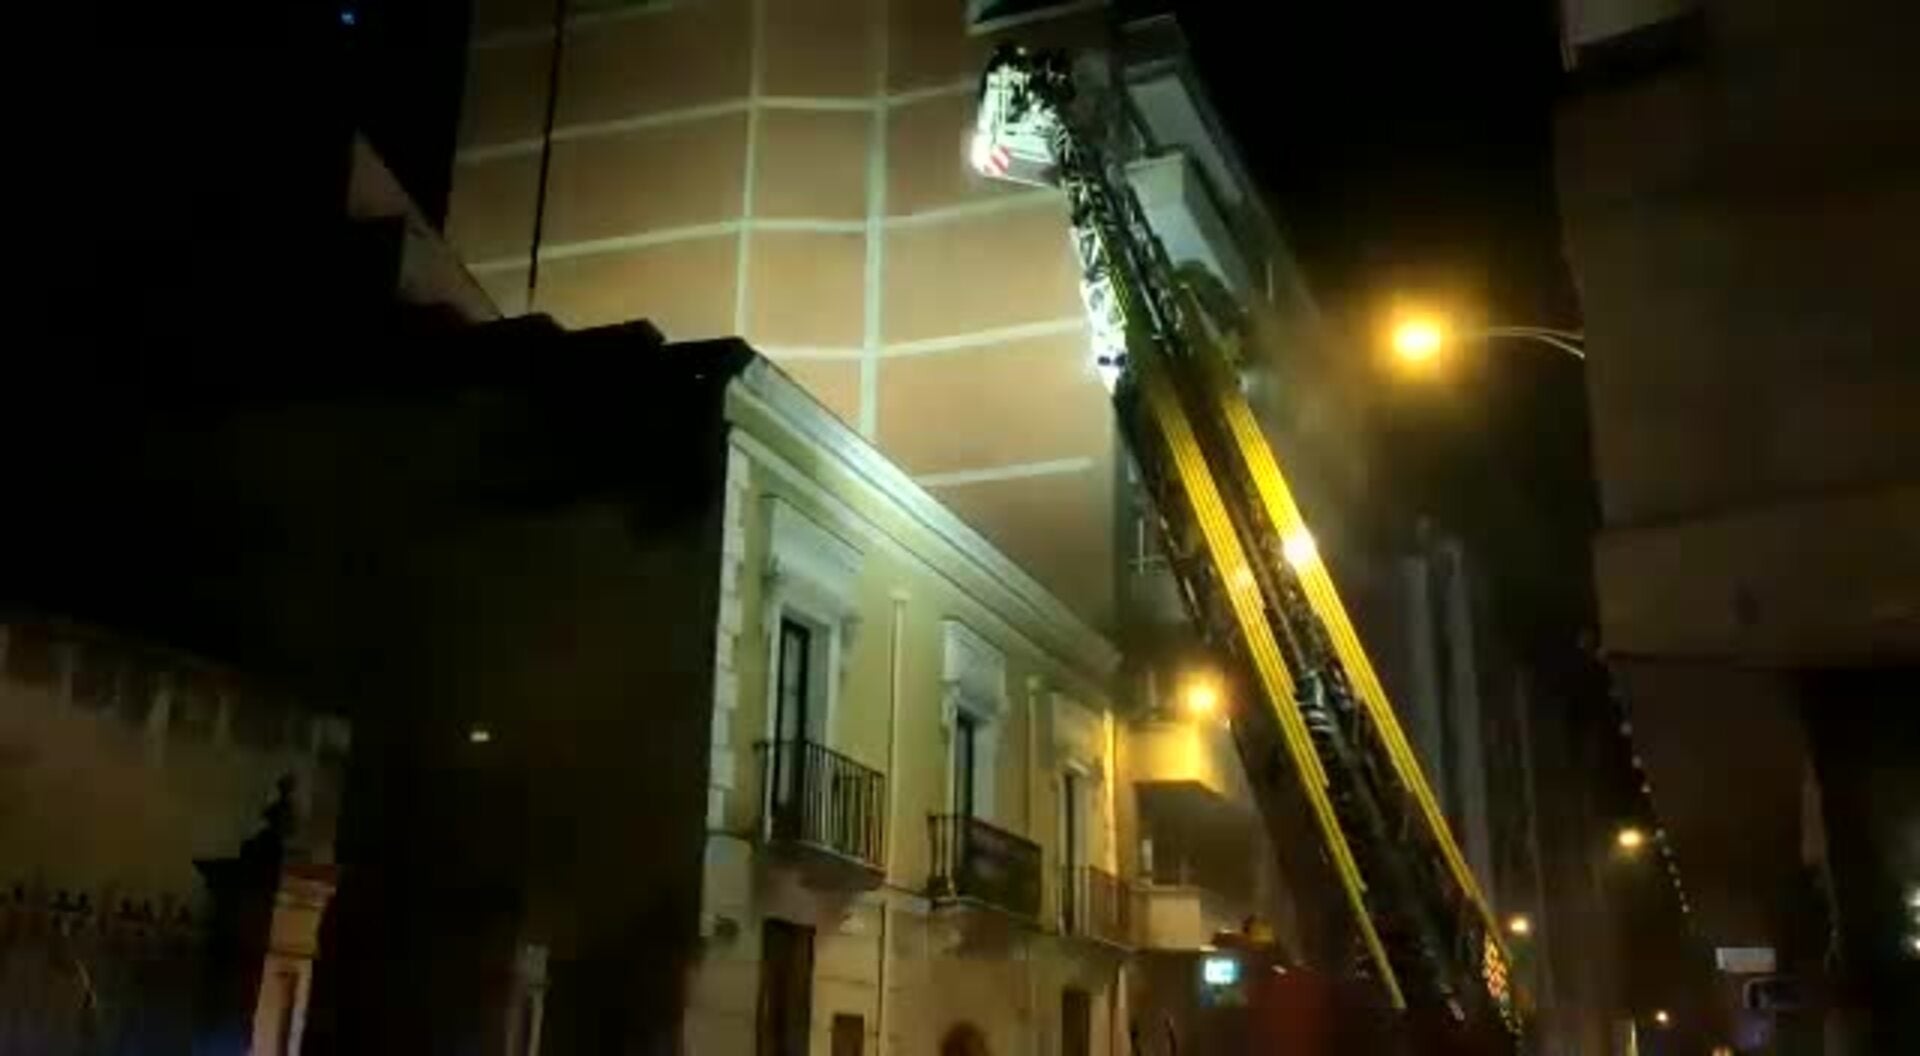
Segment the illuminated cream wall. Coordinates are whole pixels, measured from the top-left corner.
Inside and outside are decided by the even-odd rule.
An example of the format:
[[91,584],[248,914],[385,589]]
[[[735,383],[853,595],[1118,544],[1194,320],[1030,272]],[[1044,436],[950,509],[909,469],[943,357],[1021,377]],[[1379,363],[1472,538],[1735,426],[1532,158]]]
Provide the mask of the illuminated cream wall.
[[[574,327],[647,317],[674,339],[739,334],[779,362],[816,397],[1091,620],[1104,626],[1113,609],[1113,437],[1105,400],[1086,364],[1084,324],[1058,195],[988,183],[967,171],[961,158],[978,70],[994,39],[968,31],[965,0],[672,0],[572,18],[562,48],[537,282],[527,283],[553,44],[550,0],[478,0],[447,235],[506,312],[545,311]],[[1078,14],[1019,26],[1024,41],[1099,40],[1106,12],[1077,3]]]
[[[1084,989],[1093,997],[1096,1052],[1106,1049],[1117,962],[1111,953],[1057,934],[1060,772],[1089,762],[1101,777],[1090,805],[1091,863],[1116,872],[1130,833],[1120,828],[1113,743],[1118,734],[1103,687],[1116,658],[1112,647],[781,377],[738,384],[728,414],[734,425],[722,529],[721,616],[703,911],[708,943],[694,977],[685,1030],[692,1052],[751,1052],[762,920],[773,916],[815,928],[814,1051],[826,1052],[835,1014],[862,1015],[873,1047],[878,1041],[881,931],[894,944],[887,970],[889,1052],[935,1052],[943,1030],[964,1021],[986,1031],[996,1051],[1053,1051],[1063,986]],[[831,631],[830,718],[817,738],[829,748],[888,776],[891,810],[885,883],[873,892],[836,891],[804,884],[760,848],[761,780],[755,743],[768,737],[773,630],[788,603]],[[929,816],[950,811],[950,643],[957,623],[968,642],[1004,660],[1005,690],[990,736],[996,743],[988,821],[1043,848],[1043,906],[1038,928],[1020,930],[1002,950],[958,950],[950,917],[932,915],[923,896],[930,867]]]

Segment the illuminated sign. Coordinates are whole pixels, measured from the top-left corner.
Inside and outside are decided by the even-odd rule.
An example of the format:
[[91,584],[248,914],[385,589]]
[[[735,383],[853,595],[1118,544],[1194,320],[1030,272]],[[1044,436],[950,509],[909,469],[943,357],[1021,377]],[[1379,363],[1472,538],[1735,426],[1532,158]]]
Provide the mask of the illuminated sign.
[[1718,947],[1715,952],[1716,966],[1722,972],[1733,974],[1768,974],[1776,971],[1776,954],[1772,947]]
[[1202,965],[1202,979],[1205,984],[1212,986],[1232,986],[1240,980],[1240,964],[1236,958],[1223,956],[1209,956],[1204,959]]

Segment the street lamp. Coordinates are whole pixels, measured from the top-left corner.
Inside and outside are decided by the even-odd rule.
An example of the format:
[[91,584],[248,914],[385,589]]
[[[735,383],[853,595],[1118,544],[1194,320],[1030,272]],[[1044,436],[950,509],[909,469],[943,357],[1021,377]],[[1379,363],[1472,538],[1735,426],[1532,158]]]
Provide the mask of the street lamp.
[[1410,363],[1420,362],[1433,358],[1445,345],[1447,337],[1443,326],[1435,320],[1424,318],[1411,318],[1401,322],[1392,333],[1392,345],[1395,352],[1401,359]]
[[1645,844],[1646,838],[1644,831],[1634,826],[1625,826],[1618,830],[1615,837],[1616,844],[1621,850],[1631,853],[1638,851]]
[[1209,718],[1217,711],[1219,704],[1219,690],[1211,678],[1195,674],[1188,680],[1181,694],[1184,708],[1193,717],[1199,719]]
[[1507,929],[1514,937],[1525,937],[1531,934],[1533,925],[1530,917],[1524,914],[1516,914],[1507,919]]
[[1525,340],[1544,344],[1577,359],[1585,359],[1584,336],[1581,332],[1555,328],[1532,326],[1491,326],[1453,335],[1441,320],[1429,316],[1410,316],[1398,322],[1391,335],[1391,345],[1395,355],[1410,366],[1433,360],[1451,343],[1461,340]]
[[1671,1016],[1665,1009],[1655,1010],[1653,1016],[1654,1022],[1660,1026],[1665,1027],[1671,1025]]

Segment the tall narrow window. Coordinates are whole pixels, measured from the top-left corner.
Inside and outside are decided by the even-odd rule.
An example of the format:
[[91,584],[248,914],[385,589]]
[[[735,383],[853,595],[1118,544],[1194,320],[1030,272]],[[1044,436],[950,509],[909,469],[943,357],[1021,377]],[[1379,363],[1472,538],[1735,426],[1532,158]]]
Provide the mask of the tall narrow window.
[[976,800],[979,727],[979,720],[962,711],[956,718],[954,736],[953,779],[953,812],[960,817],[973,817],[976,813]]
[[[802,814],[809,784],[809,741],[816,707],[813,697],[813,628],[791,617],[783,617],[779,626],[775,681],[775,743],[772,747],[774,813],[775,825],[788,829],[805,823]],[[799,835],[794,830],[785,835]]]
[[1063,926],[1068,933],[1077,933],[1085,925],[1086,901],[1086,880],[1082,867],[1085,863],[1084,849],[1083,782],[1082,776],[1070,769],[1061,774],[1060,821],[1060,858],[1062,865],[1063,883],[1061,887]]
[[1083,780],[1078,773],[1070,770],[1062,774],[1062,798],[1061,802],[1063,839],[1062,853],[1064,864],[1076,868],[1084,864],[1084,831]]
[[789,617],[783,617],[780,623],[777,680],[777,738],[783,741],[797,741],[807,738],[810,729],[811,709],[810,693],[812,681],[810,666],[812,661],[813,631],[808,625]]

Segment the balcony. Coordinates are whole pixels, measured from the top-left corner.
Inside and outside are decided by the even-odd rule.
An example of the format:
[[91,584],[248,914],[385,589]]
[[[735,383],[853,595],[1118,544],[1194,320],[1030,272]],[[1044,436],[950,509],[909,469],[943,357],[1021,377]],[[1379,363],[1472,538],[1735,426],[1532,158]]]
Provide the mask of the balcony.
[[932,871],[928,884],[928,897],[935,902],[959,902],[983,906],[1027,920],[1038,920],[1041,900],[1041,849],[1037,844],[969,816],[935,815],[929,817]]
[[1125,881],[1098,868],[1082,866],[1070,866],[1061,869],[1059,898],[1061,934],[1125,949],[1133,946],[1133,891]]
[[1209,947],[1219,932],[1240,930],[1247,912],[1242,902],[1224,894],[1189,884],[1148,884],[1141,887],[1139,892],[1141,916],[1137,942],[1140,949],[1162,951],[1192,951]]
[[1136,784],[1161,787],[1163,791],[1195,793],[1197,798],[1249,805],[1251,801],[1230,734],[1219,726],[1204,722],[1167,720],[1139,722],[1131,731],[1132,773]]
[[822,866],[839,866],[845,881],[861,887],[875,887],[883,876],[885,855],[886,776],[822,745],[804,739],[759,743],[764,810],[762,836],[768,846],[791,852]]

